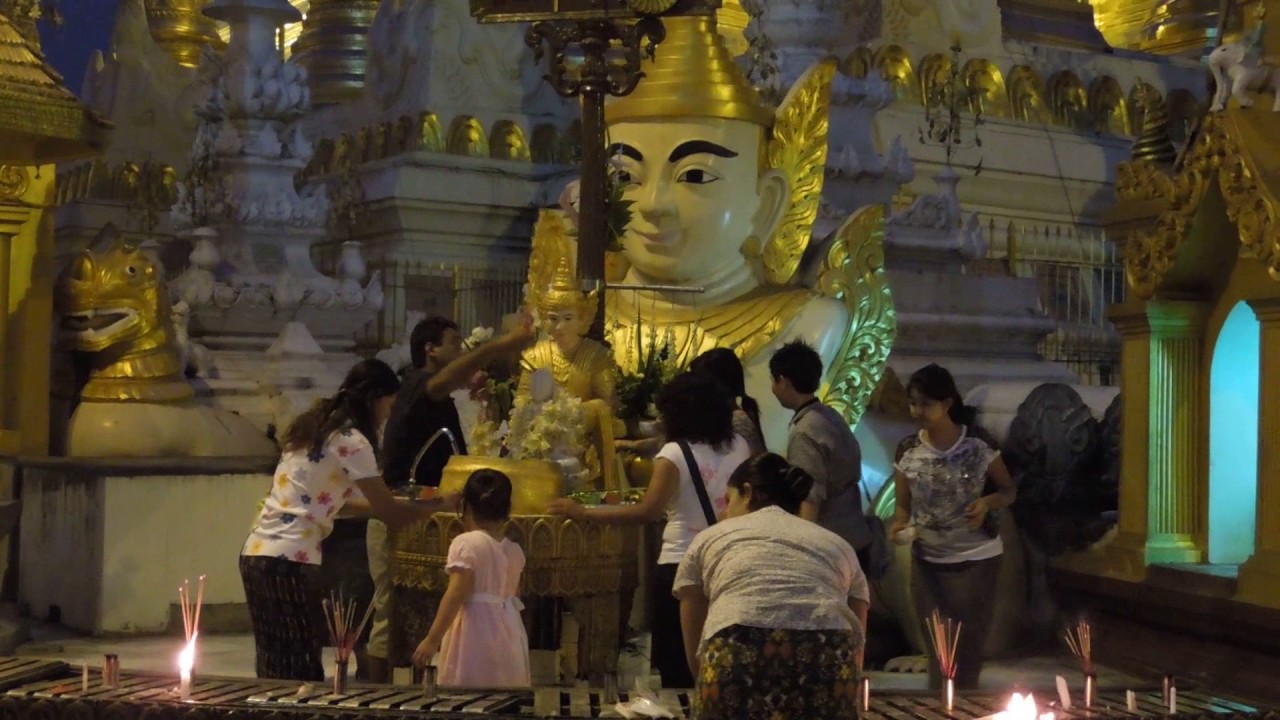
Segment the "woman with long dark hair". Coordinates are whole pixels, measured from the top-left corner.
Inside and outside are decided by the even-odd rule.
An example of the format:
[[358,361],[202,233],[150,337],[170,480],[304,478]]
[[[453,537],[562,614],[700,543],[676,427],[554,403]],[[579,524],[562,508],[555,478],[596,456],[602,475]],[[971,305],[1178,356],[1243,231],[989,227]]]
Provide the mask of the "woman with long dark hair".
[[857,717],[856,695],[869,599],[868,585],[852,547],[841,537],[797,515],[815,480],[777,454],[766,453],[741,464],[728,480],[726,520],[698,535],[681,561],[674,583],[674,594],[679,598],[685,653],[697,679],[693,717],[698,720],[738,720],[776,717],[851,720]]
[[271,488],[240,554],[240,570],[255,636],[256,668],[258,677],[298,680],[324,680],[321,652],[326,634],[322,605],[327,588],[321,570],[321,543],[330,533],[337,514],[370,514],[392,525],[405,524],[436,511],[451,499],[423,503],[397,502],[381,478],[374,445],[379,427],[385,422],[400,381],[394,372],[380,360],[363,360],[350,370],[335,396],[321,400],[296,418],[284,433],[282,457],[273,476]]
[[715,523],[725,506],[725,493],[730,474],[750,456],[746,440],[733,432],[733,412],[735,405],[724,386],[689,371],[673,379],[663,389],[656,403],[667,441],[655,458],[652,478],[643,499],[636,505],[588,508],[570,499],[557,500],[548,508],[551,513],[582,521],[616,524],[645,524],[667,518],[653,584],[654,619],[652,631],[652,663],[661,675],[664,688],[693,688],[693,677],[685,657],[678,605],[671,593],[677,567],[695,536]]
[[[994,512],[1013,504],[1017,490],[997,450],[973,430],[977,409],[965,405],[951,373],[934,363],[914,373],[907,386],[909,409],[920,430],[899,445],[894,477],[896,498],[895,519],[889,535],[898,541],[912,543],[912,594],[921,625],[932,612],[962,623],[955,654],[956,687],[968,689],[977,687],[983,661],[982,655],[994,609],[990,594],[997,580],[1003,549]],[[937,656],[930,654],[930,686],[936,689],[943,684]]]
[[760,454],[766,451],[764,439],[760,424],[760,411],[757,401],[747,394],[745,388],[745,374],[741,362],[733,350],[726,348],[714,348],[694,358],[689,367],[690,371],[714,379],[722,384],[734,398],[736,405],[733,420],[734,432],[746,439],[752,456]]

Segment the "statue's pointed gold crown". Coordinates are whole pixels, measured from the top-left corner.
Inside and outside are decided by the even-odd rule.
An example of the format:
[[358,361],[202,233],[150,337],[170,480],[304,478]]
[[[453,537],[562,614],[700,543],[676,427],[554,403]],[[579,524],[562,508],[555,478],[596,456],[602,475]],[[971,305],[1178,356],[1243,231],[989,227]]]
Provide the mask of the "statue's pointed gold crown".
[[559,261],[548,285],[539,298],[538,309],[544,313],[570,308],[580,310],[583,316],[589,321],[595,314],[598,297],[596,292],[584,294],[574,272],[570,259],[565,255]]
[[645,75],[631,94],[609,102],[605,109],[606,124],[625,121],[683,117],[743,120],[768,128],[774,123],[774,111],[763,102],[733,58],[711,17],[685,16],[665,18],[666,38],[658,45],[654,59],[644,59],[641,68]]
[[553,274],[548,289],[549,291],[557,293],[580,293],[580,287],[576,280],[571,263],[568,257],[562,257],[559,262]]

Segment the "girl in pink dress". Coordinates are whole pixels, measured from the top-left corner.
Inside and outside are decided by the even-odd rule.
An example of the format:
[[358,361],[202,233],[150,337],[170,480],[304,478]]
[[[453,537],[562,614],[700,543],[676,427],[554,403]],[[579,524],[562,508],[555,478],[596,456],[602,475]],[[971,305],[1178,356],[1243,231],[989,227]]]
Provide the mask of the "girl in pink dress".
[[502,526],[510,514],[512,487],[509,477],[497,470],[482,469],[470,475],[462,494],[463,523],[467,531],[455,538],[449,548],[446,569],[451,578],[432,626],[413,656],[417,666],[428,665],[439,651],[438,681],[441,686],[504,688],[531,686],[528,640],[520,612],[523,608],[517,594],[526,556],[517,544],[503,537]]

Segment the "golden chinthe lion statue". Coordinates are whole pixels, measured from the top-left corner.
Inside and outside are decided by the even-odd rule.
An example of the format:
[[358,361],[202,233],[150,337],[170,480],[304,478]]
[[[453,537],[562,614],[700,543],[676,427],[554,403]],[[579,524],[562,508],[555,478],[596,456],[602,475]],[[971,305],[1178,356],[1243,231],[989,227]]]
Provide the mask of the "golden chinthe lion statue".
[[153,457],[270,456],[278,453],[274,443],[246,419],[229,411],[197,403],[193,387],[185,379],[171,317],[171,304],[159,268],[142,250],[125,242],[113,226],[107,226],[90,247],[74,257],[57,281],[55,300],[61,330],[73,349],[89,355],[91,370],[68,428],[68,455],[82,457]]

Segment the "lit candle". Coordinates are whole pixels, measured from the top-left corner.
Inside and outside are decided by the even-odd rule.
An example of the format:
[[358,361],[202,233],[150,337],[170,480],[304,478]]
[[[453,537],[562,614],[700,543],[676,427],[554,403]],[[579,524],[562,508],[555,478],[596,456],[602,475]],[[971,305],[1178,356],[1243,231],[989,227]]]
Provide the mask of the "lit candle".
[[195,657],[196,641],[199,632],[194,632],[187,644],[179,654],[178,659],[180,678],[179,694],[182,701],[189,701],[191,696],[192,672]]

